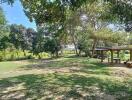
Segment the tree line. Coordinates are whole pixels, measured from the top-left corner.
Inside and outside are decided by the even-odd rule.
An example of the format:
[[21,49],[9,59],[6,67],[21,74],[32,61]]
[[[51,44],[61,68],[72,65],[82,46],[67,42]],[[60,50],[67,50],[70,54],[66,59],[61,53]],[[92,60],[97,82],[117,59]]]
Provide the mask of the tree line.
[[[9,27],[10,31],[8,36],[8,39],[4,37],[5,38],[1,38],[1,40],[3,44],[3,46],[1,50],[7,49],[8,46],[6,46],[8,43],[2,41],[10,41],[9,43],[13,44],[13,46],[17,49],[22,49],[24,53],[27,49],[28,50],[34,54],[39,56],[42,52],[47,52],[54,56],[58,56],[58,52],[62,49],[62,45],[69,44],[74,44],[76,53],[76,55],[81,55],[81,52],[84,52],[86,57],[87,56],[93,57],[95,53],[95,48],[98,47],[106,47],[113,46],[113,44],[124,45],[130,45],[132,42],[131,37],[131,32],[132,8],[132,4],[131,0],[124,1],[120,0],[33,0],[35,1],[27,0],[21,0],[21,3],[23,7],[25,14],[29,19],[31,21],[35,21],[35,22],[37,26],[37,32],[32,29],[26,29],[24,26],[20,25],[12,25]],[[10,2],[12,5],[14,0],[9,0],[9,4]],[[4,28],[3,26],[3,30],[4,32]]]
[[13,52],[15,49],[18,56],[19,54],[19,50],[23,51],[25,57],[27,56],[26,53],[27,51],[33,54],[34,55],[39,56],[40,59],[41,57],[41,53],[45,52],[49,53],[53,56],[58,56],[58,52],[60,49],[61,48],[58,41],[57,42],[57,38],[54,38],[49,35],[51,33],[47,33],[46,30],[43,29],[38,27],[36,32],[35,30],[31,28],[27,28],[22,25],[13,24],[9,25],[8,25],[2,9],[0,9],[0,34],[0,51],[2,52],[1,56],[4,57],[6,54],[6,50]]

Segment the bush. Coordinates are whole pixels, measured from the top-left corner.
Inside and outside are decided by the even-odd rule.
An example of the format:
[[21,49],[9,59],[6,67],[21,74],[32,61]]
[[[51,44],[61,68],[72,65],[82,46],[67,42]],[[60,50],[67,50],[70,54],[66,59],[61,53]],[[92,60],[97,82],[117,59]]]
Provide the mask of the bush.
[[43,55],[44,58],[47,58],[51,56],[49,54],[44,52]]
[[0,58],[0,62],[5,60],[4,59],[4,58],[1,54]]
[[120,53],[120,57],[124,62],[125,58],[125,52],[123,51],[121,52]]
[[58,57],[58,53],[61,49],[61,46],[58,40],[54,38],[46,38],[46,40],[44,46],[44,51],[48,53],[52,53],[51,54],[56,56],[57,57]]
[[26,57],[28,58],[26,59],[33,59],[35,58],[31,55],[30,55]]

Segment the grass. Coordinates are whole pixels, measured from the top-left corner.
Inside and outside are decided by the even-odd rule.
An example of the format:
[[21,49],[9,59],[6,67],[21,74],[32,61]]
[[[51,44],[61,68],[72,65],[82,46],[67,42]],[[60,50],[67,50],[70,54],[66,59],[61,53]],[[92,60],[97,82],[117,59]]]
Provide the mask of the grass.
[[0,62],[0,70],[1,74],[3,72],[14,70],[16,69],[21,65],[17,64],[16,64],[12,62],[6,61],[8,62]]
[[[1,62],[0,65],[1,74],[0,79],[0,99],[7,99],[5,100],[12,99],[19,99],[38,100],[68,100],[72,99],[85,100],[98,100],[96,99],[103,100],[132,100],[132,84],[131,73],[126,73],[132,70],[131,69],[110,67],[108,65],[100,63],[100,61],[96,59],[91,59],[84,57],[64,57],[62,58],[55,59],[49,60],[33,60],[14,62]],[[11,73],[7,72],[12,71]],[[4,74],[8,73],[8,75]]]
[[28,65],[33,64],[34,63],[29,63],[28,60],[23,60],[19,61],[6,61],[0,62],[0,73],[8,72],[17,70],[22,67]]

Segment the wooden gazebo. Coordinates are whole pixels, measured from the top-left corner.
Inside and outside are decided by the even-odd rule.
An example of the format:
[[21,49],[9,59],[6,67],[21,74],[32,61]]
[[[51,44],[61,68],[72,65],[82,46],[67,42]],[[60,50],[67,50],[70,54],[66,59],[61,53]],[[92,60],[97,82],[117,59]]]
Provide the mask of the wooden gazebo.
[[119,58],[120,51],[123,50],[129,50],[130,52],[130,59],[128,60],[132,61],[132,46],[117,46],[113,47],[105,47],[97,48],[94,50],[102,52],[101,53],[101,62],[103,62],[104,58],[103,59],[104,55],[104,51],[110,51],[111,53],[111,63],[113,63],[114,57],[113,56],[113,52],[116,51],[117,51],[117,58]]

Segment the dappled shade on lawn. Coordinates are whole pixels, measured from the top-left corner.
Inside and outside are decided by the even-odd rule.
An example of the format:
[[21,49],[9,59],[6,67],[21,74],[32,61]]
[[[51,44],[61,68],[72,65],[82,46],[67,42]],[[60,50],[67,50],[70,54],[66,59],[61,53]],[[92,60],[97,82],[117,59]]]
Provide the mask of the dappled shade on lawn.
[[24,99],[38,99],[42,100],[53,99],[58,100],[73,99],[94,100],[98,99],[103,100],[111,100],[109,99],[116,100],[131,100],[132,94],[132,83],[131,74],[130,74],[126,72],[131,70],[126,68],[124,69],[119,67],[115,68],[114,66],[110,67],[106,64],[100,63],[99,60],[95,59],[91,59],[83,57],[78,57],[72,58],[74,57],[68,58],[62,58],[47,60],[35,60],[21,61],[21,63],[17,62],[11,62],[15,65],[17,63],[21,64],[21,66],[17,66],[16,70],[15,68],[6,71],[6,69],[1,72],[3,76],[0,76],[0,99],[19,99],[17,100]]
[[[29,98],[34,99],[56,99],[56,100],[60,98],[61,99],[69,98],[84,99],[96,99],[98,98],[103,99],[107,98],[107,100],[111,98],[108,97],[117,98],[121,98],[122,100],[126,98],[129,98],[125,100],[127,100],[132,99],[132,88],[130,87],[132,84],[132,80],[125,80],[125,81],[121,83],[120,81],[116,80],[110,80],[109,78],[105,78],[103,79],[99,77],[95,76],[88,76],[73,74],[59,74],[53,73],[55,74],[41,75],[24,75],[16,77],[8,78],[7,78],[0,80],[0,98],[9,99],[15,99],[13,98],[21,99],[25,99]],[[128,83],[124,82],[127,81]]]

